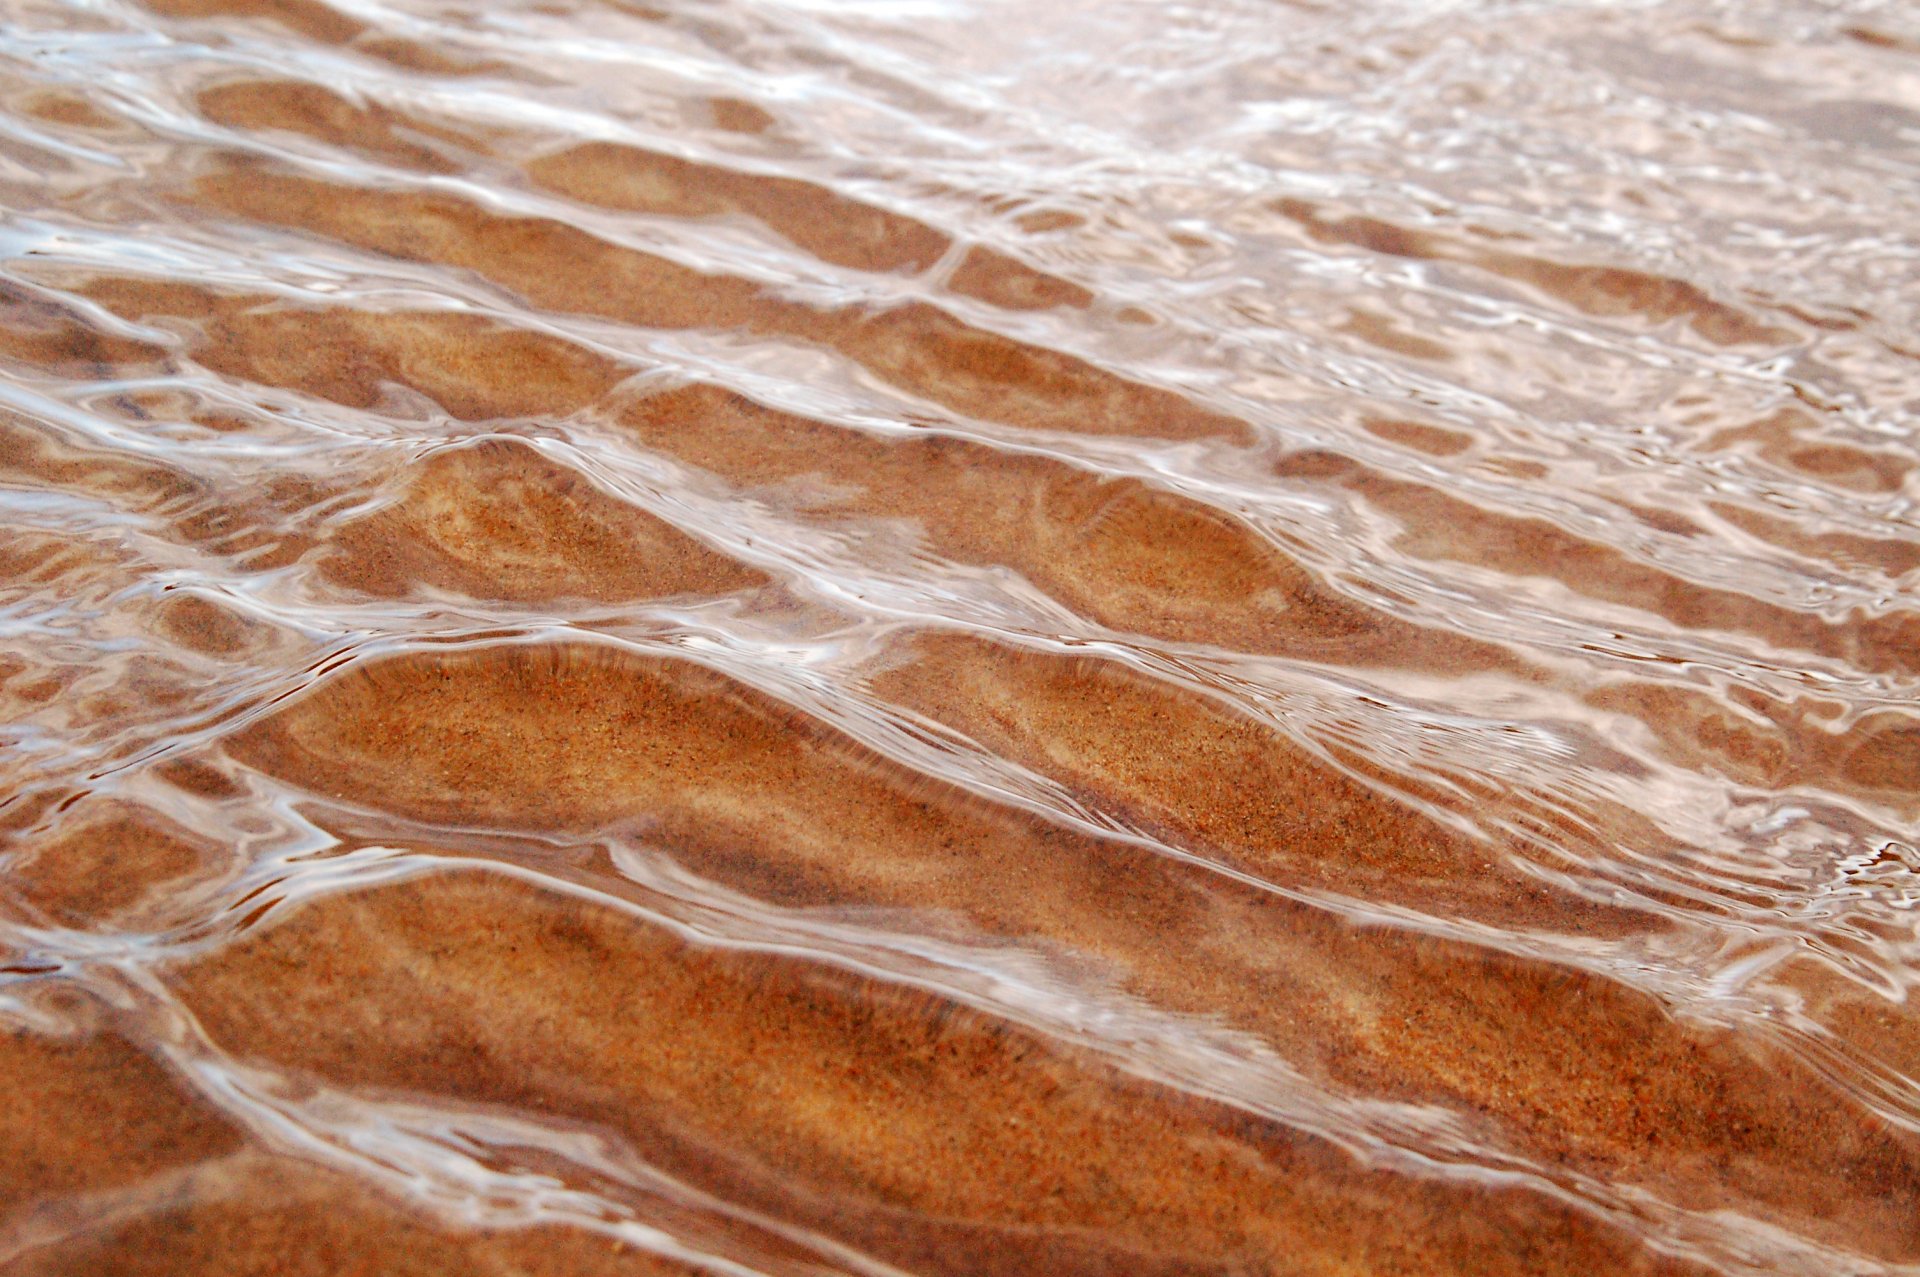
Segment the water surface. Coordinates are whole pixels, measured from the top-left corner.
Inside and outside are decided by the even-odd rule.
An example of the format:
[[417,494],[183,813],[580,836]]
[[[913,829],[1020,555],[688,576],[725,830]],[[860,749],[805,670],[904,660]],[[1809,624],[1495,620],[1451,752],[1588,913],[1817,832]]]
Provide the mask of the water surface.
[[939,1274],[1882,1274],[1920,1272],[1920,597],[1920,21],[1898,3],[1101,3],[523,0],[4,0],[0,33],[0,1271],[10,1273]]

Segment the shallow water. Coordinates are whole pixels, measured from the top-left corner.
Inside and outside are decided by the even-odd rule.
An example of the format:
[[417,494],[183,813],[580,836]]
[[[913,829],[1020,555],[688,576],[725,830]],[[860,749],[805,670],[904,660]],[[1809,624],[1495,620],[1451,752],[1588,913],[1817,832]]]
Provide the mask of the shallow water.
[[11,1273],[1920,1273],[1920,709],[1920,337],[1920,21],[1897,3],[1081,3],[552,0],[468,8],[432,0],[5,0],[0,23],[0,1271]]

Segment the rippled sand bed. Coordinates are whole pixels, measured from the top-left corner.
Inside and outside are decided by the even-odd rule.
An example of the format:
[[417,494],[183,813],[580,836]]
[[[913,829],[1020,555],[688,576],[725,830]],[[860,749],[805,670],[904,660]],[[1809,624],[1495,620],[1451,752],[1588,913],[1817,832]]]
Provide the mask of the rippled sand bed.
[[436,3],[291,0],[0,3],[0,1163],[0,1274],[1894,1274],[1920,1268],[1920,613],[1920,23],[1896,4],[1168,4]]

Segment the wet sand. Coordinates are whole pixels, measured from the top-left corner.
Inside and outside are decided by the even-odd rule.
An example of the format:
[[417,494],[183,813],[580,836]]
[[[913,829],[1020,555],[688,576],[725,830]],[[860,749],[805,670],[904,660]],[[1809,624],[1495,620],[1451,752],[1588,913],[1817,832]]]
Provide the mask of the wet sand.
[[351,12],[311,0],[152,0],[73,15],[31,0],[0,39],[0,195],[13,213],[0,304],[0,1274],[1897,1274],[1920,1264],[1920,851],[1920,528],[1908,320],[1913,36],[1770,3],[1733,28],[1694,4],[1435,17],[1391,10],[1066,8],[1027,16],[600,3]]

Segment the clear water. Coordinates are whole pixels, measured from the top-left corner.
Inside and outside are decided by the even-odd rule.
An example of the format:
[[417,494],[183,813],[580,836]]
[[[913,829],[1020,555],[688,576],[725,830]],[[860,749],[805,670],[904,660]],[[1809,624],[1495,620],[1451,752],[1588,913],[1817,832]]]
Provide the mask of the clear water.
[[1920,835],[1920,447],[1920,20],[1898,3],[819,3],[7,2],[0,7],[0,1269],[10,1273],[1887,1273],[1920,1271]]

